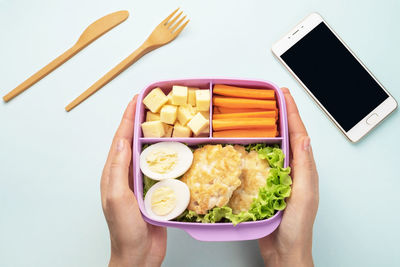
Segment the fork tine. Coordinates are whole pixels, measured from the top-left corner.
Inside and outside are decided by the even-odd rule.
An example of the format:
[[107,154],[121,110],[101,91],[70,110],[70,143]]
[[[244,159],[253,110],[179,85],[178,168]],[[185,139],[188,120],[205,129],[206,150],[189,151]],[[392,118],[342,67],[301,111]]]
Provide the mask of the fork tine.
[[188,20],[174,32],[174,37],[175,37],[180,34],[180,33],[187,24],[189,23],[190,19]]
[[184,17],[183,17],[174,25],[172,25],[174,26],[170,29],[172,33],[182,22],[186,17],[185,15]]
[[168,17],[161,22],[162,25],[165,25],[172,17],[179,9],[178,7],[176,10],[171,13]]
[[176,15],[171,21],[166,24],[167,28],[168,27],[172,26],[175,22],[181,15],[183,12],[182,10],[181,12]]

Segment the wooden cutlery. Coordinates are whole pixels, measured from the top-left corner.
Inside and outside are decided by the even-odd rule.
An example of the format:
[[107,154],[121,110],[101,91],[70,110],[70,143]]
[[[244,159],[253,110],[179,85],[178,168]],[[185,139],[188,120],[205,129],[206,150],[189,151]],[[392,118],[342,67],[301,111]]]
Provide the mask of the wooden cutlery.
[[[170,42],[176,38],[187,24],[188,24],[189,20],[183,23],[186,17],[184,15],[181,19],[182,11],[176,16],[172,19],[171,19],[176,13],[180,9],[178,8],[173,12],[159,24],[141,46],[102,77],[90,87],[68,105],[65,108],[66,112],[71,110],[78,105],[113,79],[144,55],[155,49],[156,49]],[[179,19],[178,23],[176,21]]]

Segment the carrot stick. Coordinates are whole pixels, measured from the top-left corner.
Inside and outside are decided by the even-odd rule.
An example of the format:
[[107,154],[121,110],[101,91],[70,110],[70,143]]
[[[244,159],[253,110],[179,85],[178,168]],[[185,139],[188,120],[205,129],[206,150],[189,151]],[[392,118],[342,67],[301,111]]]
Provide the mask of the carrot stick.
[[[252,112],[261,112],[268,111],[268,109],[264,109],[248,108],[234,108],[220,107],[214,106],[214,113],[235,113]],[[215,111],[218,110],[218,112]]]
[[213,104],[216,106],[226,107],[233,108],[252,108],[271,109],[275,109],[276,107],[276,101],[274,100],[263,100],[253,99],[239,98],[217,97],[213,97]]
[[227,119],[246,118],[277,118],[277,114],[276,111],[266,111],[262,112],[255,112],[237,113],[233,113],[217,114],[213,114],[213,119]]
[[263,99],[274,100],[275,98],[275,94],[274,90],[270,89],[255,89],[239,87],[238,87],[219,84],[215,85],[213,89],[213,93],[215,94],[234,97],[239,97],[257,99]]
[[237,119],[222,119],[212,120],[213,129],[216,131],[226,130],[243,129],[264,128],[268,128],[272,129],[272,128],[276,127],[275,118],[239,118]]
[[213,132],[213,137],[220,138],[240,137],[244,138],[259,137],[274,137],[278,136],[278,133],[276,129],[270,130],[272,129],[267,129],[259,128],[261,129],[249,130],[245,129],[235,130],[231,130],[219,131]]

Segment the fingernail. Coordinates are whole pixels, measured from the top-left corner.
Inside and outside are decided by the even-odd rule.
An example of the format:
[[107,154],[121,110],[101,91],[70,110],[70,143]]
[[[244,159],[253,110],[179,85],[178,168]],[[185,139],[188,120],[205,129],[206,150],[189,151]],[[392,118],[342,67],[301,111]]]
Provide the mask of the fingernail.
[[307,136],[303,139],[303,150],[308,151],[310,150],[310,138],[311,137]]
[[118,151],[116,152],[121,152],[123,150],[124,146],[124,144],[123,139],[120,139],[117,144],[116,150]]

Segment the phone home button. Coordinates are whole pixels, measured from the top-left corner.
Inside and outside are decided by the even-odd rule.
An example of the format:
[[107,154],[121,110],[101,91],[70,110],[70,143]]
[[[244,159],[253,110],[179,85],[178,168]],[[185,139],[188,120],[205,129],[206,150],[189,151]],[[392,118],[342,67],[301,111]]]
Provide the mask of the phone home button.
[[375,124],[378,120],[378,115],[375,113],[374,113],[368,117],[366,121],[367,123],[367,124],[371,125]]

